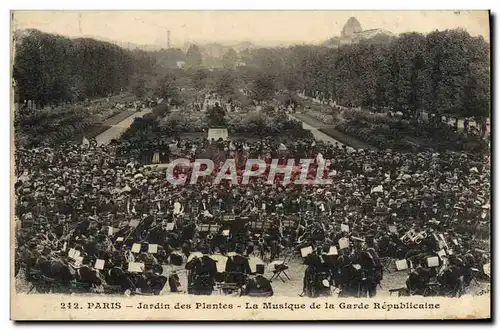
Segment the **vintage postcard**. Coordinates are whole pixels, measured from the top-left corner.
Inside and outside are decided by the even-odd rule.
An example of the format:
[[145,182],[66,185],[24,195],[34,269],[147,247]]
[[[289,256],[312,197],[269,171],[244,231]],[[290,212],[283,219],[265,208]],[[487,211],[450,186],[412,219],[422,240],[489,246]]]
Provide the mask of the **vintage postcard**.
[[11,11],[12,88],[11,319],[16,320],[287,320],[490,319],[491,164],[490,15],[489,11]]

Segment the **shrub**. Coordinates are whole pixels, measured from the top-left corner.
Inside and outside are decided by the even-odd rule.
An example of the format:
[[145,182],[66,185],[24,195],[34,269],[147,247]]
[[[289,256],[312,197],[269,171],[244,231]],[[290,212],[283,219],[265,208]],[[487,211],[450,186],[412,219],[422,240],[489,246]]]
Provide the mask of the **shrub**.
[[170,111],[169,106],[165,103],[160,103],[153,108],[152,112],[156,117],[161,118],[165,117],[169,112]]

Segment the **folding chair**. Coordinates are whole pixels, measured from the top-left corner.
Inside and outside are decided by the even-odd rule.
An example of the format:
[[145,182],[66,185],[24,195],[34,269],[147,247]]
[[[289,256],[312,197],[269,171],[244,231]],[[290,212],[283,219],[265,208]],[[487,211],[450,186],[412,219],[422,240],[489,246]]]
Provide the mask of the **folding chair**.
[[386,256],[388,257],[384,257],[380,258],[381,264],[382,262],[383,269],[387,271],[389,273],[391,273],[392,269],[391,269],[394,262],[394,260],[392,257]]
[[409,292],[408,292],[407,288],[403,287],[400,288],[392,289],[389,290],[390,297],[391,296],[396,292],[398,297],[405,296],[409,296]]
[[271,278],[268,280],[272,281],[274,279],[278,278],[284,283],[286,283],[285,279],[280,275],[284,275],[288,280],[291,280],[289,276],[288,276],[286,272],[289,268],[287,264],[286,256],[283,261],[284,262],[278,263],[274,263],[274,269],[272,270],[273,274]]
[[272,271],[273,273],[272,277],[269,280],[271,281],[276,278],[277,278],[281,279],[283,283],[287,283],[281,275],[282,274],[289,280],[291,280],[287,274],[286,271],[289,267],[285,264],[283,263],[281,264],[275,264],[275,269]]

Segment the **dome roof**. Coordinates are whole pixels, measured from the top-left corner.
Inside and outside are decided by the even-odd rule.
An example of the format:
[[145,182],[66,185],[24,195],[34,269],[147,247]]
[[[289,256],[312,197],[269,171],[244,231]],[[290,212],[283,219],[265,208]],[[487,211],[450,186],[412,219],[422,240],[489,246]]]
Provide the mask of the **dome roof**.
[[358,20],[354,17],[350,17],[349,19],[344,26],[342,30],[341,35],[343,37],[352,37],[354,33],[358,33],[363,31],[361,25]]

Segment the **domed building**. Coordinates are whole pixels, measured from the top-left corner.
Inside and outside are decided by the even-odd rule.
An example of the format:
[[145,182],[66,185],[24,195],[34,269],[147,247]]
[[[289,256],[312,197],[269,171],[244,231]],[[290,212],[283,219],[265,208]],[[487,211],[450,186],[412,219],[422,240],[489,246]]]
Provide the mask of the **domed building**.
[[363,31],[361,25],[358,20],[354,17],[350,17],[349,19],[344,25],[341,33],[341,37],[354,37],[355,34]]
[[345,45],[358,43],[362,41],[364,42],[377,43],[384,43],[389,41],[395,36],[392,32],[382,29],[375,29],[363,30],[361,25],[359,21],[354,17],[350,17],[344,25],[340,36],[333,37],[324,43],[324,45],[330,48],[336,48]]

